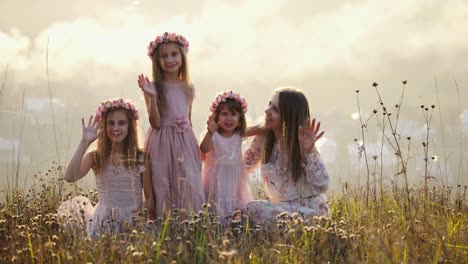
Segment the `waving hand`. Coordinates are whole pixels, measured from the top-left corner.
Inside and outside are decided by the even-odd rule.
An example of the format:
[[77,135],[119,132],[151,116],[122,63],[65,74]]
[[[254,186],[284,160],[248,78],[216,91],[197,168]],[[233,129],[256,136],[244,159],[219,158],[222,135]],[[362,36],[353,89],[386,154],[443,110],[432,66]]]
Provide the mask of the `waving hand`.
[[86,142],[91,143],[96,140],[98,136],[102,133],[103,128],[100,128],[101,122],[103,120],[97,121],[97,120],[96,116],[90,116],[88,122],[87,127],[85,124],[84,118],[82,118],[82,125],[83,131],[82,140]]
[[313,153],[312,152],[315,146],[315,142],[320,138],[322,137],[325,132],[324,131],[320,132],[320,122],[316,122],[315,118],[314,118],[311,123],[310,119],[307,119],[306,123],[304,126],[300,126],[298,132],[298,137],[300,146],[302,146],[302,150],[307,154]]
[[142,74],[141,73],[138,77],[138,84],[141,89],[146,95],[150,96],[154,96],[158,93],[156,93],[156,88],[153,82],[150,81],[147,77]]

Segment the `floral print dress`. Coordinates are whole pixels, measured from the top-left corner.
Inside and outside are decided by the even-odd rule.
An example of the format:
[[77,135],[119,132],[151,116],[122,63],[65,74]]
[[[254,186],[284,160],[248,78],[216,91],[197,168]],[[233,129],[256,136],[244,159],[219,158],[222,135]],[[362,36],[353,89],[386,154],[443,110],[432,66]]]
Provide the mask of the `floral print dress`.
[[[254,200],[247,205],[247,213],[252,221],[259,223],[274,220],[278,214],[285,212],[289,214],[298,213],[305,218],[320,215],[328,216],[329,212],[329,207],[327,203],[327,199],[324,193],[328,188],[330,178],[323,162],[318,152],[314,149],[313,153],[307,155],[307,161],[304,165],[307,174],[294,182],[291,174],[286,171],[286,166],[281,162],[279,145],[275,144],[273,148],[270,160],[267,164],[261,164],[261,175],[264,185],[265,192],[269,200]],[[263,149],[264,136],[257,136],[252,142],[248,149],[244,153],[243,158],[247,171],[250,172],[257,168],[261,160]]]

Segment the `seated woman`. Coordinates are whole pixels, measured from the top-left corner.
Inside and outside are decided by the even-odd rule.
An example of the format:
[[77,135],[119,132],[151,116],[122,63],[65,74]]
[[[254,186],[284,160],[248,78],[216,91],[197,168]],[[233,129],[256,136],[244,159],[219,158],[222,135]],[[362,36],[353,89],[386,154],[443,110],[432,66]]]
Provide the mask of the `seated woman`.
[[261,173],[266,194],[270,200],[255,200],[248,203],[246,211],[252,221],[259,223],[274,220],[279,213],[286,212],[290,214],[297,212],[305,218],[320,215],[328,216],[329,210],[324,192],[328,189],[329,181],[329,175],[320,156],[315,147],[315,142],[325,133],[320,131],[320,122],[316,123],[315,119],[310,120],[308,101],[303,93],[295,89],[285,88],[277,91],[273,94],[265,113],[265,134],[255,138],[243,155],[246,168],[249,172],[255,169],[261,161]]

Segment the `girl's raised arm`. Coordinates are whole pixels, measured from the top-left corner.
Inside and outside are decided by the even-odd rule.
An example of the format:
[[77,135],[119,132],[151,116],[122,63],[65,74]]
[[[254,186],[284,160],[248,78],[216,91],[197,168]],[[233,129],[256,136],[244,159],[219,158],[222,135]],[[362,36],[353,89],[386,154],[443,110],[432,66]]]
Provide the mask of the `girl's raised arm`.
[[212,137],[214,133],[215,132],[216,132],[219,127],[219,124],[215,122],[214,117],[213,115],[210,115],[209,119],[207,122],[207,132],[202,141],[200,145],[200,151],[205,154],[212,150]]
[[154,84],[146,77],[142,74],[141,73],[138,77],[138,84],[141,89],[144,92],[144,96],[148,114],[149,116],[149,122],[152,128],[157,129],[159,129],[161,124],[160,121],[160,115],[159,110],[157,106],[157,97],[156,88]]
[[96,117],[90,116],[87,127],[85,126],[85,122],[83,118],[82,119],[83,134],[82,139],[71,159],[68,164],[65,173],[64,177],[67,182],[75,182],[85,176],[93,165],[94,161],[93,157],[94,153],[89,153],[85,156],[84,154],[91,143],[96,140],[96,139],[102,131],[100,127],[101,121],[98,122]]

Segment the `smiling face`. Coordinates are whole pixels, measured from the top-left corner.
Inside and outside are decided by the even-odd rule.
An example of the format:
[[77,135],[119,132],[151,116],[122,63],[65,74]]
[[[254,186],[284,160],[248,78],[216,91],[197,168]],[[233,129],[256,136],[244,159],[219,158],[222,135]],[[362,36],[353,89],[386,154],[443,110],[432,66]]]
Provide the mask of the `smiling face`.
[[219,111],[216,119],[219,125],[219,132],[224,136],[231,136],[236,130],[240,125],[240,113],[234,110],[229,108],[227,104],[224,104],[220,109]]
[[127,114],[124,109],[118,109],[120,110],[113,111],[108,114],[106,120],[106,134],[112,144],[119,144],[123,142],[127,138],[128,134],[129,126],[129,120]]
[[274,131],[279,131],[281,127],[281,120],[279,104],[279,93],[274,93],[271,99],[268,104],[268,106],[265,111],[265,127],[266,129],[270,129]]
[[179,44],[174,43],[168,43],[161,45],[161,46],[159,50],[159,63],[164,73],[167,73],[178,74],[180,69],[182,65],[182,55]]

